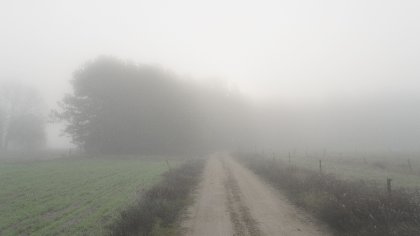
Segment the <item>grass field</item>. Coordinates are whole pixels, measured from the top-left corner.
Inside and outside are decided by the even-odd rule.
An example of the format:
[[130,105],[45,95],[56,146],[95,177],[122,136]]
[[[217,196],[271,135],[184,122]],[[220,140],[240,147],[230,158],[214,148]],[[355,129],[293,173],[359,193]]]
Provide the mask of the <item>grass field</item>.
[[349,155],[348,157],[341,157],[334,155],[323,157],[307,155],[309,156],[292,156],[290,162],[289,162],[287,153],[276,157],[287,163],[313,170],[319,170],[319,160],[322,160],[322,171],[325,173],[331,173],[341,178],[354,180],[357,179],[376,183],[380,185],[386,186],[386,178],[392,178],[392,187],[399,188],[401,187],[408,188],[420,189],[420,158],[410,158],[411,169],[408,165],[408,158],[403,156],[376,156],[366,157]]
[[[168,170],[166,162],[162,161],[129,159],[125,160],[77,159],[78,160],[64,159],[60,160],[12,162],[0,161],[0,235],[51,235],[100,235],[106,233],[107,227],[118,215],[121,210],[136,199],[139,190],[147,188],[158,181],[162,173]],[[178,162],[171,162],[171,165],[177,165]]]

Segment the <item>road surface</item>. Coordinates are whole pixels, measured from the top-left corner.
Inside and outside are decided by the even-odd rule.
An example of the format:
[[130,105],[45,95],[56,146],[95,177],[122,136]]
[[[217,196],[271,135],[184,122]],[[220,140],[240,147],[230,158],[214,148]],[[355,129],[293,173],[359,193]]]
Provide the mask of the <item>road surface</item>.
[[266,183],[249,170],[238,163],[232,158],[226,154],[220,153],[210,157],[205,168],[202,181],[195,195],[195,200],[193,205],[188,209],[186,219],[183,223],[183,232],[188,236],[255,236],[264,235],[305,236],[330,235],[324,226],[321,226],[313,221],[309,216],[294,206],[279,192]]

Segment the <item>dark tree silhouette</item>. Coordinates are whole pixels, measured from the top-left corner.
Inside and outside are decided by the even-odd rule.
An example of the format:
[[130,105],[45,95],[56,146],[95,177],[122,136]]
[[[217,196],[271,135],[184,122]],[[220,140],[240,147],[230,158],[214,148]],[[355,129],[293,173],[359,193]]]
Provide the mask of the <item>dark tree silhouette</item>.
[[88,63],[75,73],[72,83],[74,89],[73,94],[67,95],[60,104],[61,109],[53,113],[55,118],[68,122],[65,131],[71,136],[74,143],[82,147],[87,151],[112,154],[118,153],[133,154],[141,153],[146,154],[191,153],[229,146],[243,138],[243,134],[239,135],[239,130],[246,130],[242,121],[247,119],[243,113],[240,99],[225,91],[203,88],[181,80],[171,73],[162,69],[145,65],[137,65],[126,63],[110,57],[101,57],[92,62]]

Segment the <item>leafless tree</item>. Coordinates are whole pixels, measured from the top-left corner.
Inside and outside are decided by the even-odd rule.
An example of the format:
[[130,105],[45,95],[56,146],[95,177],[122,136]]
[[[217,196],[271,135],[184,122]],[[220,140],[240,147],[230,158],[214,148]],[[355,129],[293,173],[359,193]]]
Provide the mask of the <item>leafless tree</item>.
[[45,144],[45,122],[43,114],[44,106],[43,101],[39,93],[35,89],[15,83],[9,83],[1,87],[0,98],[0,132],[1,136],[0,143],[3,150],[7,151],[11,144],[16,148],[32,148]]

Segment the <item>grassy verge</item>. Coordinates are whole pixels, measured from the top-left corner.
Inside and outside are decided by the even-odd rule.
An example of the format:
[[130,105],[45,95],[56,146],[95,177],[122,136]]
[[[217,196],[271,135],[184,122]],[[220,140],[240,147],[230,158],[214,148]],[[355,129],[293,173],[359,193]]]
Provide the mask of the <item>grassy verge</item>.
[[[386,178],[392,178],[392,186],[399,187],[416,189],[420,189],[420,163],[418,157],[417,159],[411,158],[410,162],[413,168],[409,167],[407,163],[409,159],[397,156],[390,157],[384,156],[370,157],[364,158],[360,157],[342,157],[334,156],[328,157],[306,156],[293,156],[291,159],[291,164],[303,168],[318,171],[319,169],[319,160],[322,159],[323,172],[333,174],[342,179],[355,180],[366,180],[379,183],[378,184],[385,187]],[[288,154],[283,155],[278,155],[276,158],[284,161],[288,163]]]
[[187,163],[176,169],[169,171],[161,182],[157,184],[147,191],[144,195],[140,197],[136,203],[123,211],[118,219],[111,227],[111,235],[117,236],[134,235],[175,235],[179,234],[177,226],[177,220],[181,212],[189,203],[189,195],[198,182],[204,164],[204,160],[195,160]]
[[268,159],[252,154],[237,153],[236,157],[255,172],[286,193],[295,204],[304,208],[329,225],[339,235],[373,235],[378,236],[395,235],[420,235],[420,203],[415,194],[404,189],[394,190],[390,193],[383,188],[365,182],[340,179],[331,174],[323,174],[316,171],[303,168],[293,167],[279,160]]

